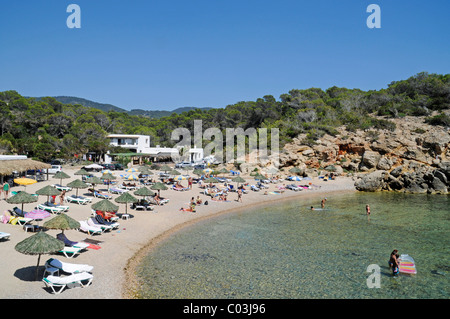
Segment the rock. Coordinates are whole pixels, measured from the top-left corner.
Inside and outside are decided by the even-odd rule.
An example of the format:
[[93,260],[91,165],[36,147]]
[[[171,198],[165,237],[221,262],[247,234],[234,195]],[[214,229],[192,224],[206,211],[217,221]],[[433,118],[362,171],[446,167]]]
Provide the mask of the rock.
[[306,149],[308,150],[304,150],[302,153],[302,155],[306,156],[310,156],[314,155],[314,151],[311,149]]
[[393,163],[390,159],[384,156],[379,160],[379,162],[377,164],[377,169],[382,170],[388,170],[392,167]]
[[378,170],[371,173],[369,173],[365,175],[360,179],[355,182],[355,188],[360,191],[368,191],[372,192],[379,191],[383,189],[387,186],[385,179],[388,175],[389,174],[385,171],[381,170]]
[[362,162],[361,161],[362,164],[370,169],[371,168],[375,168],[377,165],[381,157],[382,156],[378,153],[373,151],[365,151],[363,155]]
[[448,192],[448,188],[438,177],[434,177],[434,178],[431,185],[433,190],[432,193],[447,194]]
[[395,168],[390,172],[391,175],[395,177],[399,177],[402,173],[403,169],[403,166],[399,166]]

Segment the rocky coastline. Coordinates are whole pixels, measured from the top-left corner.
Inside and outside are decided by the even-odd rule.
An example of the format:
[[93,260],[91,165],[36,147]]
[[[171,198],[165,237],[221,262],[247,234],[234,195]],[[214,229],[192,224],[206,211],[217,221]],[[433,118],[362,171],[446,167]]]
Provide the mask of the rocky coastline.
[[[408,116],[400,118],[388,120],[395,124],[395,129],[371,129],[363,131],[350,132],[344,127],[338,127],[338,133],[333,136],[325,135],[311,143],[304,135],[300,135],[291,142],[285,145],[278,158],[278,164],[270,155],[266,161],[262,161],[258,168],[262,172],[273,165],[280,168],[281,172],[288,173],[293,166],[301,169],[300,175],[314,177],[332,172],[336,176],[349,175],[355,178],[355,188],[360,191],[393,191],[415,193],[448,194],[450,190],[450,131],[448,127],[428,125],[424,117],[414,116]],[[241,165],[240,170],[248,172],[254,170],[256,166],[248,165]]]

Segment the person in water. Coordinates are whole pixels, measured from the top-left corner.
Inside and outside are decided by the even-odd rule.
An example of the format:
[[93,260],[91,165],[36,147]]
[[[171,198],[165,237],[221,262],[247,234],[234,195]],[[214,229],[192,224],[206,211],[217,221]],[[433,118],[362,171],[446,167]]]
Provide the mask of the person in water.
[[393,275],[397,275],[399,272],[399,263],[398,259],[399,257],[398,250],[396,249],[394,249],[391,254],[390,257],[389,262],[389,266],[391,267],[393,274]]
[[311,210],[315,210],[313,206],[311,206],[310,210],[311,208]]
[[368,217],[370,214],[370,208],[368,204],[366,206],[366,213]]

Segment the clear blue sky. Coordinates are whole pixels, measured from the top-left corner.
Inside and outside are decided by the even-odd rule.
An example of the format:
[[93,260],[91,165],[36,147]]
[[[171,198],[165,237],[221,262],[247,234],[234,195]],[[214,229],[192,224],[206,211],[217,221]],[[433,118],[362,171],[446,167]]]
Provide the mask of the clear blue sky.
[[[76,96],[129,109],[172,109],[185,106],[208,107],[221,107],[241,101],[254,100],[265,95],[272,95],[276,98],[292,89],[303,89],[314,87],[325,89],[335,85],[349,88],[378,89],[385,87],[393,80],[401,80],[422,71],[445,74],[450,72],[450,1],[386,0],[291,0],[287,1],[247,0],[162,0],[158,1],[146,0],[28,0],[12,1],[0,0],[0,91],[15,90],[25,96]],[[66,26],[67,6],[73,2],[81,7],[81,29],[70,29]],[[373,2],[381,7],[381,29],[370,29],[366,26],[367,6]]]

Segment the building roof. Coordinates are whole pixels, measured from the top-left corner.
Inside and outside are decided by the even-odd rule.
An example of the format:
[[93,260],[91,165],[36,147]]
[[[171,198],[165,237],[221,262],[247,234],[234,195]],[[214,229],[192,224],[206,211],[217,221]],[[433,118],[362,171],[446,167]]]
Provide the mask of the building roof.
[[51,168],[51,165],[35,160],[29,159],[25,156],[18,156],[10,155],[12,156],[4,155],[0,155],[0,175],[11,175],[15,171],[19,172],[23,172],[29,170],[35,170],[47,168]]

